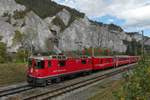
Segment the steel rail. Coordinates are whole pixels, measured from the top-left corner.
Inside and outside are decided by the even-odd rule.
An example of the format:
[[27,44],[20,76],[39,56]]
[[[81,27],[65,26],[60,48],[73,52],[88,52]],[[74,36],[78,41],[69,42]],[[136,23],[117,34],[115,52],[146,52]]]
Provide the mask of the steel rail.
[[0,98],[6,96],[12,95],[22,92],[33,89],[34,88],[28,85],[21,85],[23,86],[13,87],[15,88],[10,88],[3,90],[0,91]]

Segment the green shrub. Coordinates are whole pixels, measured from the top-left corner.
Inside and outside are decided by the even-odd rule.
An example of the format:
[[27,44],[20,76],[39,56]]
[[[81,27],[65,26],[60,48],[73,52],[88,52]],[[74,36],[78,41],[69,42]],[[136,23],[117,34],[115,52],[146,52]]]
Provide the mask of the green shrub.
[[54,24],[61,27],[61,31],[63,31],[66,27],[62,20],[58,17],[57,17],[51,22]]
[[7,61],[7,55],[6,44],[2,42],[0,42],[0,63],[3,63]]
[[16,55],[15,59],[16,57],[16,62],[22,63],[20,62],[26,62],[29,56],[29,51],[22,49],[21,49],[17,51],[19,52],[16,53]]
[[127,49],[126,54],[129,55],[141,55],[141,43],[136,41],[137,40],[134,40],[130,42],[126,41],[122,41],[125,42],[123,43],[127,45]]
[[122,32],[123,30],[121,27],[114,24],[110,24],[109,26],[108,24],[108,29],[111,30],[119,31]]
[[[0,36],[0,42],[2,40],[3,36]],[[1,33],[0,32],[0,34],[1,34]]]
[[24,18],[26,14],[28,11],[27,10],[23,11],[19,11],[18,10],[14,11],[14,13],[13,18],[16,19],[20,19]]
[[49,16],[52,16],[57,15],[55,14],[63,8],[60,7],[55,3],[50,0],[15,0],[16,2],[26,6],[27,8],[33,11],[42,18],[45,18]]
[[138,66],[137,65],[135,70],[133,70],[132,74],[126,74],[124,75],[125,81],[123,85],[122,83],[122,88],[116,92],[114,93],[116,98],[116,100],[121,100],[122,97],[123,99],[124,100],[149,100],[150,96],[150,62],[147,62],[141,61]]
[[7,17],[11,15],[7,12],[4,12],[2,16],[3,17]]
[[11,23],[11,14],[8,13],[8,12],[4,12],[6,13],[3,13],[2,17],[4,17],[9,18],[5,21],[8,22],[10,25]]
[[13,41],[14,46],[15,44],[23,42],[24,34],[17,30],[16,29],[15,34],[13,40]]

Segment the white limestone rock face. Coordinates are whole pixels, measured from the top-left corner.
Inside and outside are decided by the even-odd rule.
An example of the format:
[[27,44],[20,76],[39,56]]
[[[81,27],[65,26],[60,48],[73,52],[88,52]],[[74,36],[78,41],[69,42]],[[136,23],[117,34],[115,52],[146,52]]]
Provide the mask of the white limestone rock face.
[[48,17],[44,19],[45,23],[47,23],[48,26],[51,26],[52,25],[52,21],[57,17],[55,16],[51,17]]
[[117,32],[112,31],[114,32],[108,30],[108,27],[102,27],[101,30],[98,31],[102,31],[101,35],[102,33],[101,37],[100,37],[102,42],[100,43],[102,44],[101,47],[109,48],[113,50],[113,51],[124,52],[125,52],[127,48],[125,44],[123,42],[124,39],[126,39],[126,35],[124,35],[124,33],[119,32],[115,31]]
[[[62,33],[61,34],[60,38],[61,36],[61,38],[59,42],[59,48],[62,48],[60,49],[68,51],[72,50],[76,50],[78,49],[78,45],[77,42],[82,42],[83,45],[87,47],[89,47],[91,44],[91,42],[87,40],[90,40],[91,33],[89,27],[90,27],[90,23],[86,20],[88,19],[80,19],[75,21],[74,20],[73,24],[69,25],[71,26],[69,27]],[[84,31],[84,35],[83,33]]]
[[54,30],[58,33],[60,33],[61,29],[59,26],[52,24],[50,27],[51,30]]
[[[91,25],[87,18],[83,18],[85,19],[81,19],[77,20],[69,27],[62,33],[60,34],[62,34],[59,46],[62,50],[71,51],[71,50],[75,50],[79,49],[79,45],[81,45],[81,48],[97,47],[101,47],[110,48],[115,51],[124,52],[126,51],[127,47],[124,43],[123,45],[122,35],[116,32],[116,33],[109,32],[107,27],[98,27],[95,25]],[[81,42],[80,44],[77,42]],[[125,37],[124,38],[125,40]]]
[[[16,3],[15,0],[0,0],[0,36],[2,36],[2,40],[1,41],[7,44],[7,50],[10,52],[17,52],[17,50],[21,47],[29,48],[33,47],[35,51],[47,51],[48,49],[47,45],[52,45],[51,41],[48,42],[49,44],[46,43],[47,40],[52,39],[59,38],[59,49],[67,51],[78,50],[76,49],[83,48],[96,47],[109,48],[113,50],[114,51],[122,52],[126,52],[128,46],[123,43],[124,40],[130,42],[134,40],[134,39],[139,42],[141,42],[142,36],[139,34],[133,34],[131,35],[119,30],[110,30],[108,25],[101,25],[101,26],[94,24],[91,23],[87,17],[81,18],[76,20],[70,24],[69,23],[72,15],[71,14],[68,10],[64,9],[58,12],[56,12],[57,14],[51,17],[48,17],[44,19],[41,18],[32,11],[27,13],[24,18],[20,19],[15,19],[11,16],[13,16],[13,12],[17,10],[19,11],[23,11],[27,8],[22,5]],[[25,34],[25,38],[23,44],[19,43],[15,45],[13,45],[13,39],[15,35],[16,30],[20,31],[20,32]],[[53,24],[53,20],[57,17],[64,23],[65,27],[67,26],[67,28],[62,31],[61,26]],[[150,39],[147,39],[145,42],[146,45],[150,45]],[[10,16],[2,17],[4,13],[6,13],[10,14]],[[52,30],[57,32],[59,34],[55,35],[51,32]],[[54,45],[55,49],[58,46]],[[67,25],[69,24],[70,26]]]
[[144,44],[150,46],[150,39],[149,39],[147,40],[146,40]]
[[71,17],[70,12],[69,12],[65,9],[64,9],[58,13],[57,16],[58,17],[62,20],[65,25],[66,26],[67,26],[69,22]]
[[132,38],[133,39],[134,39],[138,42],[142,40],[142,35],[140,34],[135,34],[131,36]]
[[131,38],[130,36],[126,34],[126,36],[125,40],[129,42],[133,41],[132,40],[132,36]]
[[51,33],[51,32],[48,27],[44,20],[43,20],[33,12],[30,12],[30,14],[29,12],[25,18],[25,24],[27,25],[21,28],[22,32],[24,32],[27,36],[26,41],[29,46],[33,45],[35,49],[35,50],[40,51],[46,51],[47,49],[46,44],[46,40],[54,36]]
[[2,38],[1,42],[4,42],[7,46],[9,52],[15,52],[16,50],[16,48],[12,48],[14,47],[11,45],[13,45],[13,41],[12,40],[14,36],[14,32],[15,30],[12,26],[11,24],[10,26],[10,24],[0,20],[0,35]]
[[21,5],[16,3],[15,0],[0,0],[0,15],[1,17],[4,13],[8,13],[12,15],[13,15],[13,12],[17,10],[17,11],[21,11],[25,10],[25,6]]

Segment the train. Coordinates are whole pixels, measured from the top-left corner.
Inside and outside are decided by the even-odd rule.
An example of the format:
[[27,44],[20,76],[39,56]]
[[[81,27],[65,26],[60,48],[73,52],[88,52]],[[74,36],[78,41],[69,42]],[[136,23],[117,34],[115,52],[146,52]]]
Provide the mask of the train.
[[48,56],[33,56],[29,58],[28,64],[27,77],[27,81],[30,85],[35,86],[45,86],[53,82],[60,82],[64,77],[68,77],[79,74],[90,74],[94,71],[97,71],[109,68],[115,68],[120,66],[138,62],[140,58],[139,56],[106,56],[94,57],[82,56],[77,58],[71,57],[67,57],[64,55],[52,55]]

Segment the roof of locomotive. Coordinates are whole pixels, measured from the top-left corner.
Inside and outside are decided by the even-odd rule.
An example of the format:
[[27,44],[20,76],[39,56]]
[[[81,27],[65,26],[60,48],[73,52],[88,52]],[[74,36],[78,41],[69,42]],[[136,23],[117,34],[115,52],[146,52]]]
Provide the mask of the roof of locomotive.
[[29,57],[29,59],[33,59],[42,60],[49,59],[47,60],[52,59],[68,59],[66,58],[71,59],[76,59],[83,58],[81,59],[88,58],[90,57],[84,55],[77,58],[78,57],[67,57],[64,55],[54,55],[46,56],[42,56],[38,55],[40,56],[33,56]]
[[48,56],[32,56],[28,58],[31,59],[29,58],[34,59],[41,60],[50,59],[55,59],[53,58],[60,59],[66,59],[66,56],[62,55],[52,55]]

